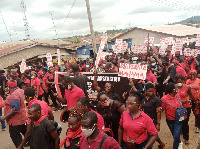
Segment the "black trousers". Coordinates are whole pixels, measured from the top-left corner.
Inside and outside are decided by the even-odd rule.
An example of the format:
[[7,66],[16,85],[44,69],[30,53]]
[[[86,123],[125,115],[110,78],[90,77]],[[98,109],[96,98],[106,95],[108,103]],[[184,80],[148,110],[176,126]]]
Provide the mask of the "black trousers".
[[187,110],[187,120],[186,118],[183,122],[182,131],[183,137],[187,142],[189,139],[189,127],[188,123],[191,111],[191,108],[186,108]]
[[53,93],[57,93],[55,88],[51,88],[53,89],[48,89],[48,93],[45,92],[45,100],[48,104],[48,98],[50,94],[50,96],[52,101],[54,105],[54,107],[58,107],[58,105],[56,101],[56,99],[53,95]]
[[9,130],[10,136],[16,148],[21,144],[22,140],[22,135],[21,134],[25,135],[25,134],[27,130],[27,125],[25,124],[21,125],[14,126],[10,125],[9,126]]

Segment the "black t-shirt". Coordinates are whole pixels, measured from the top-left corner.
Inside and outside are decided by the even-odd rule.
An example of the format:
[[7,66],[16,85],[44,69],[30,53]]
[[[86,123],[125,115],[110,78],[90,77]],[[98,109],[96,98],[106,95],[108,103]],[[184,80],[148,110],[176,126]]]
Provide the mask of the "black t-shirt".
[[123,104],[120,102],[116,100],[113,100],[113,102],[112,106],[105,108],[104,108],[100,105],[97,106],[97,110],[100,115],[104,118],[105,127],[107,128],[111,128],[114,134],[114,138],[117,142],[118,138],[118,133],[119,123],[121,116],[120,112],[118,110]]
[[5,81],[6,84],[6,77],[5,76],[1,76],[0,79],[0,93],[2,96],[3,92],[3,82]]
[[156,95],[152,95],[154,96],[150,97],[147,101],[145,97],[142,101],[142,108],[144,112],[145,113],[150,117],[152,118],[150,119],[157,119],[157,115],[156,108],[161,107],[161,101]]
[[85,96],[88,97],[87,88],[87,76],[83,75],[77,75],[79,76],[74,76],[72,79],[73,83],[84,91]]
[[50,135],[50,132],[53,130],[55,130],[55,126],[53,124],[50,120],[47,119],[49,118],[44,118],[44,119],[40,124],[40,125],[35,127],[32,121],[31,124],[31,128],[30,145],[30,149],[54,149],[55,147],[55,143],[53,139]]

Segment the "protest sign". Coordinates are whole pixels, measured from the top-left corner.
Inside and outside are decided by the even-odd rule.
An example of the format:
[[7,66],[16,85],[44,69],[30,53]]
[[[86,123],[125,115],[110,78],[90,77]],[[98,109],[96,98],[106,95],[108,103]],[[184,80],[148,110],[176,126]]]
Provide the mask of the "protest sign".
[[122,48],[123,40],[121,39],[116,39],[115,44],[116,45],[112,46],[114,53],[118,54],[116,53],[122,53]]
[[196,43],[195,45],[198,46],[200,46],[200,34],[197,34]]
[[125,77],[129,78],[140,79],[144,80],[146,78],[147,66],[147,65],[130,64],[126,63],[120,63],[119,74],[119,76]]
[[[124,78],[119,76],[118,73],[99,73],[98,76],[97,80],[98,86],[102,89],[104,89],[106,81],[107,82],[109,82],[113,84],[114,86],[114,92],[120,96],[121,98],[122,96],[122,94],[127,91],[128,78]],[[87,89],[88,97],[91,99],[96,99],[97,97],[98,92],[96,91],[95,90],[93,86],[94,76],[94,74],[90,72],[83,72],[82,74],[87,76],[88,80],[87,85]],[[68,73],[65,72],[55,72],[55,80],[57,92],[60,97],[62,97],[64,94],[63,88],[60,86],[62,78]],[[72,75],[71,77],[73,77]],[[73,82],[73,79],[72,80]]]
[[166,49],[159,49],[159,54],[164,55],[165,55],[165,53]]
[[60,50],[58,48],[57,51],[58,61],[58,65],[61,65],[60,56]]
[[107,34],[104,36],[103,36],[101,41],[99,49],[97,55],[95,62],[96,69],[98,67],[100,59],[101,59],[101,53],[102,53],[105,46],[107,42]]
[[179,50],[177,51],[182,50],[183,44],[182,40],[180,38],[176,38],[175,43],[175,47],[176,51]]
[[187,57],[192,56],[197,57],[198,54],[200,54],[200,50],[196,49],[185,48],[184,53],[185,56]]
[[47,66],[49,67],[53,66],[51,53],[47,53],[46,55],[47,61]]
[[[153,44],[154,42],[154,37],[149,37],[149,44]],[[148,37],[146,37],[144,41],[144,44],[148,44]]]
[[19,65],[20,67],[20,72],[23,73],[25,72],[26,68],[26,64],[25,59],[22,59],[21,65]]

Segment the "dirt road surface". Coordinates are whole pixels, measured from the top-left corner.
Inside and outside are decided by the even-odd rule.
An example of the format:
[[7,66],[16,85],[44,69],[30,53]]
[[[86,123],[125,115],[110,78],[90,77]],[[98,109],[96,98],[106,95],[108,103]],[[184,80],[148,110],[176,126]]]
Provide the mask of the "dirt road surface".
[[[164,143],[166,144],[165,149],[172,149],[173,147],[172,148],[173,143],[173,139],[168,127],[166,123],[164,113],[162,113],[161,130],[159,133],[159,136]],[[194,116],[195,115],[191,114],[189,123],[190,127],[190,133],[189,146],[187,146],[183,145],[183,149],[196,149],[199,141],[200,141],[200,133],[195,133],[194,120]],[[1,131],[0,134],[0,149],[15,149],[14,145],[9,135],[9,133],[8,126],[6,131]],[[61,124],[63,129],[60,137],[61,139],[61,140],[65,138],[65,133],[67,129],[68,128],[67,123],[64,123],[60,122],[59,118],[60,118],[61,111],[55,111],[54,114],[55,120]],[[153,149],[157,149],[158,143],[156,142],[153,147]],[[29,147],[24,148],[27,149],[29,149]],[[183,138],[182,141],[184,141]],[[182,136],[181,137],[182,139]]]

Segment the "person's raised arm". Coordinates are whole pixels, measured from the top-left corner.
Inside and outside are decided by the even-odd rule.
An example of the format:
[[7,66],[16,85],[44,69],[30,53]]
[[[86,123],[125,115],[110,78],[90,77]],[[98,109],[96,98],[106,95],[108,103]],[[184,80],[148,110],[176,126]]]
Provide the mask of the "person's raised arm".
[[93,85],[94,87],[97,92],[100,92],[101,89],[98,85],[97,80],[98,76],[94,76],[94,80]]
[[158,62],[159,66],[163,67],[162,62],[158,57],[157,55],[152,56],[154,57],[157,62]]

